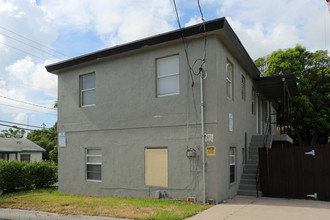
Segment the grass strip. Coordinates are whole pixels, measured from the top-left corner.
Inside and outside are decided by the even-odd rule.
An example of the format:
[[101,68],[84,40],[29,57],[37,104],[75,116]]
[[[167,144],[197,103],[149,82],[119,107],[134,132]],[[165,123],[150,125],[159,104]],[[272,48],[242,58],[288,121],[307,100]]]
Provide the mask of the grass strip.
[[0,208],[7,208],[42,211],[56,213],[63,215],[82,215],[97,216],[114,217],[136,219],[183,219],[193,215],[210,207],[209,205],[197,204],[177,201],[173,201],[162,199],[138,198],[103,197],[94,197],[75,195],[71,195],[58,192],[57,188],[53,188],[49,189],[40,189],[7,194],[0,196]]

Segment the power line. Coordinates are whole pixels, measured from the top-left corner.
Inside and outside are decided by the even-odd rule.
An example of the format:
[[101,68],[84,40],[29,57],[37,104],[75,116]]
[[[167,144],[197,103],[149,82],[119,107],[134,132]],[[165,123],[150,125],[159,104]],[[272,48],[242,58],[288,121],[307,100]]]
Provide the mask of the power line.
[[186,58],[189,69],[189,72],[191,77],[192,83],[192,88],[194,85],[194,81],[192,73],[192,67],[191,67],[188,55],[188,47],[183,32],[180,21],[178,12],[175,0],[172,0],[176,16],[176,19],[180,30],[182,42],[183,44]]
[[45,127],[31,125],[19,123],[6,121],[2,120],[0,120],[0,122],[6,123],[9,124],[20,125],[30,127],[41,128],[41,129]]
[[46,61],[46,59],[39,57],[41,56],[34,55],[30,53],[20,49],[4,43],[2,42],[0,42],[2,44],[13,49],[15,49],[29,55],[37,58],[41,60]]
[[0,126],[9,127],[13,128],[18,129],[24,130],[35,131],[35,129],[23,128],[16,126],[7,125],[0,123]]
[[31,105],[36,107],[48,109],[52,110],[56,110],[56,108],[52,108],[44,106],[43,106],[36,104],[23,101],[18,100],[11,98],[0,95],[1,98],[3,98],[13,101],[25,104]]
[[35,49],[48,54],[52,56],[53,57],[60,58],[58,59],[63,59],[63,58],[48,52],[48,51],[41,49],[32,45],[26,43],[13,37],[7,35],[3,33],[0,33],[2,35],[6,36],[6,37],[21,43]]
[[31,109],[19,107],[5,104],[0,103],[0,105],[2,105],[14,108],[26,110],[40,113],[52,115],[57,116],[57,114],[49,113],[44,112]]
[[46,48],[67,58],[68,58],[70,57],[60,52],[38,42],[28,38],[13,31],[8,29],[9,28],[6,28],[2,26],[0,26],[0,28],[9,32],[20,37],[32,42]]

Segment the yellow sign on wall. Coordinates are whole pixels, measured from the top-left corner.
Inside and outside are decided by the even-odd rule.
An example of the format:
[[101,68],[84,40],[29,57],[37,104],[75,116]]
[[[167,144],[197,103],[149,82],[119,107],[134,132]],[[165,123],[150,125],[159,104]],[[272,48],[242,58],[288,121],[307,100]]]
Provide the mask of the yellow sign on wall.
[[206,149],[206,155],[209,156],[216,156],[216,150],[215,146],[207,146]]

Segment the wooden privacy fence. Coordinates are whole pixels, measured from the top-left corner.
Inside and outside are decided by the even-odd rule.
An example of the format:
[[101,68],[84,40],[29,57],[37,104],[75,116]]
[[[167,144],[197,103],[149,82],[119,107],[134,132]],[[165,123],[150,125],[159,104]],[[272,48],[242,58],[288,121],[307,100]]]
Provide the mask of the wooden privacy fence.
[[259,148],[260,185],[263,196],[286,198],[294,198],[303,199],[312,198],[320,200],[330,201],[330,147],[323,146],[325,147],[301,147],[277,148],[268,149],[266,148]]

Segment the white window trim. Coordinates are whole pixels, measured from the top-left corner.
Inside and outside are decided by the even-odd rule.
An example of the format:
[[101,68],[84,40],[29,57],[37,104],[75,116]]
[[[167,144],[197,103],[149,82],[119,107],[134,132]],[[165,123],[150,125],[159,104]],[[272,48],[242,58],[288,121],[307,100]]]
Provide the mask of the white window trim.
[[[85,177],[86,181],[97,182],[102,182],[102,150],[99,148],[86,148],[85,151]],[[101,165],[101,180],[88,179],[87,176],[87,165]],[[88,157],[99,157],[101,158],[101,162],[86,162],[88,161]],[[86,153],[89,151],[87,150],[100,150],[101,152],[101,154],[100,155],[90,154]]]
[[[237,176],[236,171],[237,163],[236,158],[237,160],[236,154],[237,156],[237,151],[236,147],[230,147],[229,150],[229,181],[230,185],[232,185],[236,184],[237,180]],[[234,180],[235,181],[231,182],[230,177],[230,168],[233,164],[234,168]],[[231,149],[234,149],[234,154],[231,154]],[[234,162],[231,162],[231,158],[234,158]]]
[[[176,54],[172,55],[164,57],[160,57],[156,59],[156,74],[157,80],[156,97],[163,97],[175,95],[179,95],[180,93],[180,71],[179,71],[176,73],[171,73],[166,75],[160,76],[158,75],[157,62],[157,61],[165,58],[174,57],[178,57],[176,58],[180,61],[179,58],[179,54]],[[159,92],[159,79],[167,78],[177,76],[179,77],[179,92],[176,92],[165,94],[160,95]],[[180,62],[179,63],[178,70],[180,69]]]
[[[96,80],[95,76],[95,72],[90,72],[92,73],[83,74],[79,76],[80,96],[80,106],[82,107],[86,107],[95,106],[96,104],[83,105],[83,93],[86,92],[95,90],[96,92],[96,85],[94,85],[94,88],[82,89],[83,85],[82,82],[82,78],[87,75],[92,74],[94,74],[94,77]],[[96,84],[96,81],[95,82]]]

